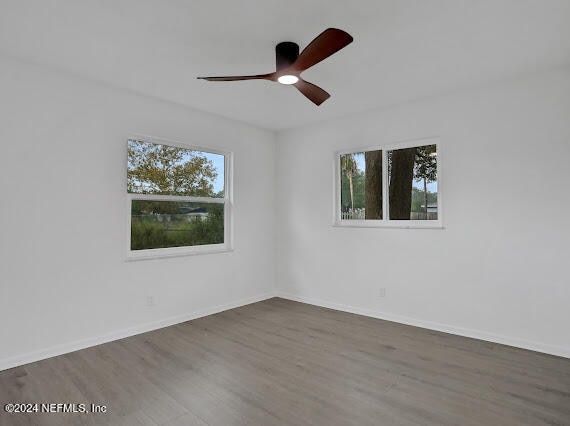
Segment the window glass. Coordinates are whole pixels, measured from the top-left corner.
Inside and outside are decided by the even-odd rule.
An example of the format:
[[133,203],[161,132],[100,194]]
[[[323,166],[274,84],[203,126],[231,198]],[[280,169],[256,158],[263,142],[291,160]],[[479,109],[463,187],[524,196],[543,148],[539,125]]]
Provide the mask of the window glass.
[[224,155],[192,150],[180,147],[135,140],[128,140],[128,151],[127,188],[129,193],[213,197],[224,198]]
[[176,202],[166,201],[131,200],[131,250],[151,249],[214,244],[220,244],[224,242],[224,204],[216,203]]
[[358,152],[340,155],[341,187],[340,195],[341,199],[341,218],[344,220],[377,220],[382,219],[382,150],[374,150],[372,151]]
[[437,197],[438,193],[437,170],[437,152],[436,145],[425,145],[409,148],[392,150],[388,151],[389,198],[388,196],[389,220],[438,220],[438,204]]

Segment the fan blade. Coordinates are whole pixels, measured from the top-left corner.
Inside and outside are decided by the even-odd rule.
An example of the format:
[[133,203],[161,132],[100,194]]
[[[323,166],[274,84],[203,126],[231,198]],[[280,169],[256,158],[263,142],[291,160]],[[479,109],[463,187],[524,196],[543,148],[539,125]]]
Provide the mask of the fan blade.
[[243,76],[234,76],[212,77],[196,77],[199,79],[203,79],[209,81],[232,81],[249,80],[262,79],[271,80],[275,80],[275,73],[270,73],[268,74],[257,75]]
[[334,28],[328,28],[315,38],[299,55],[292,67],[298,71],[303,71],[322,61],[345,47],[353,41],[353,37],[344,31]]
[[321,88],[313,84],[302,79],[299,79],[297,83],[293,84],[301,93],[318,106],[330,97],[330,94]]

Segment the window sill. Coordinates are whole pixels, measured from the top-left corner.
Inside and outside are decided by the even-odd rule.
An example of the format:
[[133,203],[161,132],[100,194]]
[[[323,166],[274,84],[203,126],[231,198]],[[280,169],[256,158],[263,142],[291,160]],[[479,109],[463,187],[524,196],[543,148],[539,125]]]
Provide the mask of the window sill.
[[440,221],[430,221],[433,223],[429,223],[414,221],[389,221],[367,220],[345,220],[341,221],[335,221],[332,226],[340,228],[383,228],[406,229],[436,229],[443,230],[445,228]]
[[223,253],[232,252],[234,248],[223,245],[202,245],[204,246],[184,247],[178,247],[154,249],[136,250],[134,251],[128,250],[126,258],[126,262],[145,260],[159,259],[197,255],[218,254]]

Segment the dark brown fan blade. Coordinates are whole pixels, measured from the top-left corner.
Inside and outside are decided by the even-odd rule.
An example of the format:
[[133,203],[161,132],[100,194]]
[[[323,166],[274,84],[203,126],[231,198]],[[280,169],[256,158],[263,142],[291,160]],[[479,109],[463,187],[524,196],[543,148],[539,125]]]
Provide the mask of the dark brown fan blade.
[[258,79],[275,80],[275,73],[271,73],[267,74],[258,75],[242,76],[234,76],[212,77],[196,77],[199,79],[203,79],[209,81],[230,81],[251,80]]
[[298,79],[300,80],[296,83],[294,85],[301,93],[318,106],[330,97],[330,94],[321,88],[313,84],[302,79]]
[[318,63],[337,52],[352,42],[353,38],[347,32],[334,28],[328,28],[315,38],[299,55],[292,67],[298,71],[303,71]]

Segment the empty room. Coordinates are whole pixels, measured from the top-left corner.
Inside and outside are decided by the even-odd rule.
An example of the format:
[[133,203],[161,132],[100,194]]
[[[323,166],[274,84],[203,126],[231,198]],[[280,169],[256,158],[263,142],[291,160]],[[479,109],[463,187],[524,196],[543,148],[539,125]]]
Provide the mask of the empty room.
[[570,425],[570,0],[366,0],[352,3],[339,1],[67,0],[0,0],[0,227],[0,425],[286,426],[437,426]]

